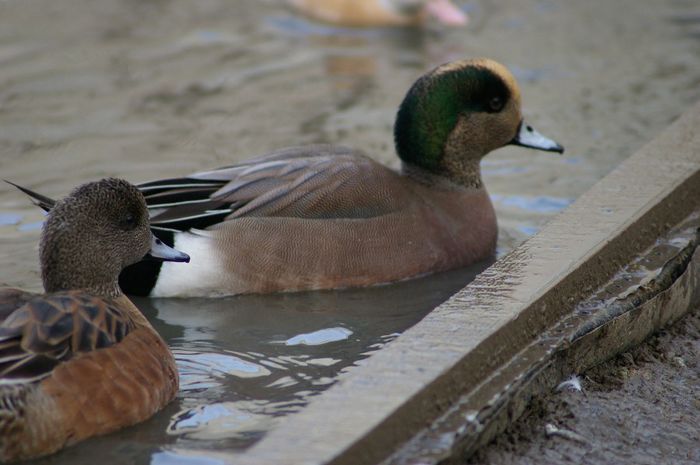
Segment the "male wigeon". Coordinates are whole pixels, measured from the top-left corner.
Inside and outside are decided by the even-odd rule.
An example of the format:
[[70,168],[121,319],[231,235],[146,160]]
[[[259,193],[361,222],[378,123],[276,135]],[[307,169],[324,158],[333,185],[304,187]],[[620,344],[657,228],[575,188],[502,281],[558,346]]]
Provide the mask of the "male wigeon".
[[522,120],[520,91],[514,77],[503,65],[488,59],[473,59],[444,64],[421,76],[408,92],[399,109],[394,128],[396,151],[403,163],[401,171],[394,171],[353,149],[322,145],[288,148],[225,168],[196,173],[182,178],[150,182],[139,186],[147,200],[155,233],[166,242],[191,255],[193,261],[186,268],[171,264],[141,263],[125,269],[120,281],[127,292],[156,296],[209,296],[355,287],[387,283],[468,265],[487,258],[495,251],[497,226],[494,210],[480,174],[480,161],[488,152],[509,144],[562,153],[563,147],[540,134]]
[[[480,58],[447,63],[426,73],[412,85],[400,106],[394,126],[395,147],[403,167],[397,172],[350,148],[321,145],[288,148],[227,167],[195,173],[182,178],[160,180],[139,185],[147,200],[153,231],[161,240],[191,255],[191,264],[185,268],[169,263],[142,262],[126,268],[119,279],[125,292],[156,297],[212,296],[357,287],[388,283],[470,265],[492,255],[496,247],[497,225],[494,209],[481,177],[480,161],[490,151],[510,144],[561,153],[564,147],[538,133],[522,120],[520,91],[514,77],[504,66],[492,60]],[[51,209],[51,200],[34,193],[41,207]]]

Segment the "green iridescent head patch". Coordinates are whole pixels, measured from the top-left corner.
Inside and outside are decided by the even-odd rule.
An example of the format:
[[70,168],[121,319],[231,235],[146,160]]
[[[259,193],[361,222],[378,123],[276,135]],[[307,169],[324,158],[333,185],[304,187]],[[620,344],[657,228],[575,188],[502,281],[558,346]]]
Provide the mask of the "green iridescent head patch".
[[449,64],[437,68],[418,79],[410,89],[399,108],[394,129],[396,152],[403,161],[428,170],[435,170],[439,167],[446,141],[461,115],[480,112],[497,112],[506,105],[511,96],[511,92],[502,78],[491,69],[470,62],[461,67]]

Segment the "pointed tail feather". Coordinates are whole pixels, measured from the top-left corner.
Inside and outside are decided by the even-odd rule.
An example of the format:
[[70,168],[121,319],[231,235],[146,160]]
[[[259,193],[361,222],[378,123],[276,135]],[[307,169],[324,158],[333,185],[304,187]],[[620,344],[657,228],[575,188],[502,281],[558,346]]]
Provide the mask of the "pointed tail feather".
[[41,208],[47,212],[51,210],[55,204],[55,200],[52,199],[37,193],[31,190],[26,188],[7,180],[4,181],[10,184],[15,187],[27,195],[31,198],[33,203]]

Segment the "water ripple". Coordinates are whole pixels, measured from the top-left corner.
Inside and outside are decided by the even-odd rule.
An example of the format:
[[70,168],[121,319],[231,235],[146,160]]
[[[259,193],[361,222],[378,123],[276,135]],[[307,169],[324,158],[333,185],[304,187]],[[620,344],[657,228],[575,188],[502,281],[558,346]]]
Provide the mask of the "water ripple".
[[19,223],[22,219],[22,215],[13,213],[4,213],[0,212],[0,226],[15,225]]
[[334,327],[319,330],[309,333],[303,333],[290,338],[283,342],[286,346],[295,346],[299,345],[314,346],[345,340],[349,338],[349,336],[353,334],[353,331],[342,327]]
[[259,433],[269,430],[274,422],[276,417],[270,414],[285,411],[289,413],[299,410],[299,402],[237,401],[235,402],[224,402],[200,405],[185,409],[171,417],[167,430],[168,435],[180,436],[184,435],[190,438],[210,440],[214,439],[237,438],[244,438],[253,433]]
[[572,203],[574,199],[548,196],[505,196],[493,195],[492,199],[502,205],[529,211],[546,214],[557,213],[564,209]]
[[217,380],[227,376],[234,376],[240,378],[253,378],[271,375],[270,370],[256,363],[250,362],[233,355],[220,353],[190,351],[181,349],[174,349],[173,351],[181,377],[181,391],[188,391],[214,387],[220,384]]

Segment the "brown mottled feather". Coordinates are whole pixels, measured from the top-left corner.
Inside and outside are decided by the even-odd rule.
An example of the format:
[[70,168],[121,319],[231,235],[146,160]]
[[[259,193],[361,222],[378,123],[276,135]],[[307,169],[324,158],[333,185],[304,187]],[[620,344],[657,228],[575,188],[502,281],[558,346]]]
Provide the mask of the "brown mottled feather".
[[122,294],[117,282],[119,272],[125,266],[138,261],[149,251],[168,257],[169,251],[162,245],[151,250],[153,238],[149,230],[148,214],[142,194],[132,184],[116,179],[106,179],[77,187],[68,197],[54,204],[44,225],[40,247],[43,285],[48,294],[39,295],[13,289],[0,289],[0,446],[0,463],[46,455],[88,437],[109,432],[147,419],[172,400],[178,388],[178,377],[174,358],[165,343],[129,299]]
[[67,446],[95,434],[101,434],[145,420],[172,400],[178,389],[176,366],[168,348],[160,337],[149,328],[138,328],[126,336],[123,341],[106,350],[98,350],[79,354],[69,363],[62,364],[55,369],[51,377],[42,381],[41,386],[46,394],[61,398],[58,409],[65,422]]
[[50,375],[54,367],[63,361],[67,361],[77,354],[111,346],[121,341],[134,326],[130,318],[114,306],[103,300],[75,290],[28,299],[0,324],[0,377],[7,382],[19,383],[36,381]]
[[93,435],[102,434],[145,420],[172,400],[178,389],[177,368],[168,347],[141,315],[129,315],[134,306],[124,300],[106,301],[75,290],[49,295],[24,295],[16,300],[24,302],[0,324],[0,377],[4,380],[0,387],[0,460],[13,460],[47,454]]
[[2,288],[0,291],[0,322],[4,321],[7,317],[10,314],[23,305],[32,298],[35,297],[36,294],[14,288]]

